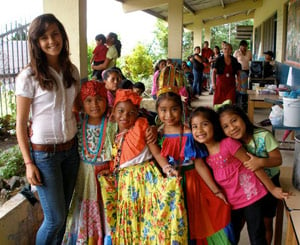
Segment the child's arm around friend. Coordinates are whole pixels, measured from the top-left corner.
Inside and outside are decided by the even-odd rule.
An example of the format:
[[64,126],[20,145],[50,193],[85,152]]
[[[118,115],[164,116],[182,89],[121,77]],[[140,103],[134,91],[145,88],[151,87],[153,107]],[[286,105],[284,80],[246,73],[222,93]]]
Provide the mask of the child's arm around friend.
[[[255,171],[256,176],[257,176],[264,185],[273,196],[279,199],[283,199],[288,197],[289,194],[283,191],[282,188],[278,187],[275,186],[271,180],[264,171],[263,168],[259,168],[259,169]],[[235,157],[242,161],[244,163],[248,161],[249,160],[249,156],[248,156],[246,151],[243,147],[239,147],[241,148],[236,152]]]
[[269,152],[268,153],[268,157],[266,158],[258,157],[248,152],[247,153],[250,159],[244,162],[244,166],[250,170],[253,171],[267,167],[267,168],[279,166],[282,164],[282,157],[279,149],[277,148]]

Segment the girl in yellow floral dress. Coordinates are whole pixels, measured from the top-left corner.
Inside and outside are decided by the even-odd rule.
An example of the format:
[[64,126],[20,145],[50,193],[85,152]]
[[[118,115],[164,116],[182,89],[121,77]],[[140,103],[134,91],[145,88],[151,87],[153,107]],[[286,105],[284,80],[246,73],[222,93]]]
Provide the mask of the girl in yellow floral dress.
[[108,176],[99,176],[99,181],[102,188],[102,195],[106,221],[111,228],[112,244],[187,244],[187,221],[182,189],[180,183],[180,179],[176,177],[170,177],[164,178],[161,173],[152,160],[153,155],[162,168],[168,164],[167,160],[160,155],[160,150],[158,146],[154,144],[146,144],[145,137],[145,133],[148,126],[147,118],[138,117],[138,108],[142,99],[136,93],[131,90],[118,90],[116,94],[116,99],[114,104],[113,115],[118,127],[114,142],[113,151],[114,160],[111,165],[112,175]]

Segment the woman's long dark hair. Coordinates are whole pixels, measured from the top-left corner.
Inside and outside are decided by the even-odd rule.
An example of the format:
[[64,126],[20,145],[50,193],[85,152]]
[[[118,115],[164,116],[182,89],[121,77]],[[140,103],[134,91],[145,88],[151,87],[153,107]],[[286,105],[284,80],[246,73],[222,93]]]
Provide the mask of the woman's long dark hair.
[[76,79],[72,75],[74,67],[71,62],[69,56],[69,41],[65,29],[60,21],[52,14],[44,14],[35,18],[32,22],[29,28],[28,37],[28,41],[30,60],[29,66],[31,67],[33,74],[34,78],[38,81],[41,88],[47,90],[51,90],[55,87],[57,87],[57,82],[54,77],[50,73],[47,59],[45,54],[40,47],[39,43],[39,39],[47,30],[50,24],[56,24],[62,36],[63,46],[61,52],[59,56],[59,64],[63,74],[63,79],[64,85],[67,89],[72,86],[72,84],[76,83]]
[[121,49],[122,45],[120,41],[119,39],[118,41],[118,37],[116,33],[111,32],[108,34],[108,38],[109,37],[114,39],[114,44],[118,53],[118,57],[122,56],[121,55]]

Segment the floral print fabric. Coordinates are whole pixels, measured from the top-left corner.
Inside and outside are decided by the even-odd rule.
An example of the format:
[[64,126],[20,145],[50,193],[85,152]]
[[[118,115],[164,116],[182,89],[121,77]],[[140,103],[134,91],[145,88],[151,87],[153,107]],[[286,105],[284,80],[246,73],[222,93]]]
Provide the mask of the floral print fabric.
[[108,177],[100,176],[99,181],[106,194],[102,196],[105,209],[109,218],[108,222],[112,228],[112,236],[113,244],[187,244],[187,225],[186,214],[180,181],[178,178],[164,178],[153,162],[148,161],[141,164],[128,167],[121,170],[118,175],[117,200],[115,205],[116,193],[114,190],[115,181],[107,181]]

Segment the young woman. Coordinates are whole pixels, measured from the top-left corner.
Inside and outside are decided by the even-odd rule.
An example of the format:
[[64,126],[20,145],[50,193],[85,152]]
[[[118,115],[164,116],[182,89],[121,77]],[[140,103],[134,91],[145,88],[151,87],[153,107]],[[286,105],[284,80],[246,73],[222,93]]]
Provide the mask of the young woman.
[[[28,36],[30,63],[18,76],[16,80],[17,112],[17,119],[16,128],[18,141],[26,167],[26,174],[29,184],[36,185],[44,216],[44,220],[37,233],[36,244],[60,244],[64,233],[66,219],[69,205],[72,195],[77,174],[79,159],[76,135],[77,131],[76,120],[72,110],[75,99],[79,92],[80,80],[78,70],[71,62],[69,56],[69,41],[64,28],[60,21],[52,14],[44,14],[34,19],[30,26]],[[32,128],[32,135],[29,139],[26,127],[31,114]]]

